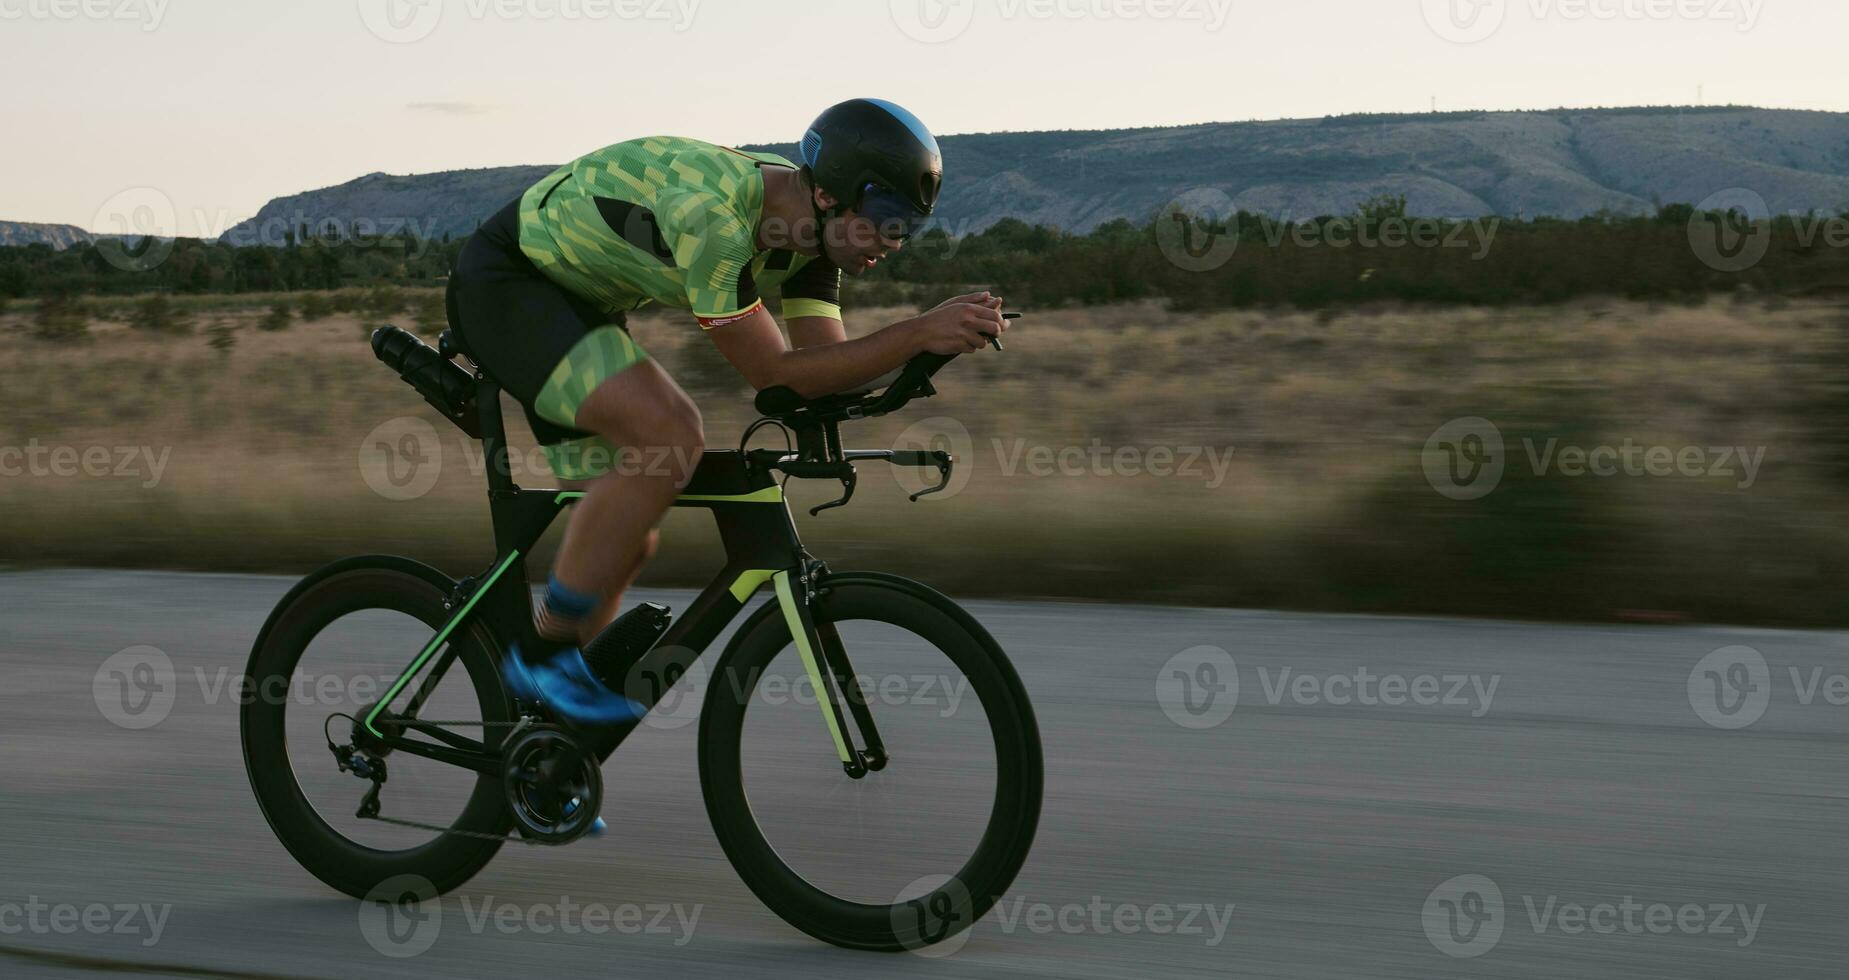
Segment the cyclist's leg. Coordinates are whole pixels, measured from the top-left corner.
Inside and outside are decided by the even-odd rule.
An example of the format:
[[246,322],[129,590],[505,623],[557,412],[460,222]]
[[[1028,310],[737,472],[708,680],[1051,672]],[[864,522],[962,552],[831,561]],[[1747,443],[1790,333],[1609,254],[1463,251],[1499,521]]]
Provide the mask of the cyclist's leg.
[[689,397],[657,363],[628,354],[634,343],[605,329],[590,337],[563,362],[535,403],[536,412],[546,423],[594,435],[551,444],[546,451],[557,475],[584,488],[585,496],[575,507],[552,575],[570,593],[595,598],[598,606],[578,620],[578,640],[586,644],[613,618],[622,594],[654,549],[654,530],[697,467],[704,444],[700,413]]
[[[579,406],[604,384],[648,359],[623,328],[623,316],[604,312],[576,298],[536,269],[519,248],[518,202],[491,218],[465,245],[450,283],[455,324],[474,360],[519,402],[555,474],[571,488],[589,491],[617,463],[615,444],[576,425]],[[647,552],[624,546],[618,552],[630,552],[610,579],[594,570],[569,588],[550,587],[541,619],[542,634],[575,641],[577,621],[601,602],[606,607],[589,618],[607,620],[622,587],[632,580]],[[573,610],[565,629],[552,629],[544,610],[556,606],[554,591],[570,597]]]

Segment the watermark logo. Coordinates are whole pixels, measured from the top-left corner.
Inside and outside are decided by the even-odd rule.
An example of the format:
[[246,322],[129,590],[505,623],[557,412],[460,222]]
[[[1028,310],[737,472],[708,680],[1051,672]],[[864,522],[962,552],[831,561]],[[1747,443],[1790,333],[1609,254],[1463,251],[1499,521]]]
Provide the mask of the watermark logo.
[[[1648,446],[1627,438],[1616,444],[1572,445],[1553,437],[1542,441],[1526,437],[1519,443],[1530,473],[1537,477],[1553,475],[1567,479],[1629,477],[1712,479],[1731,480],[1736,490],[1749,490],[1756,484],[1769,450],[1764,446]],[[1497,427],[1486,419],[1472,417],[1453,420],[1438,428],[1426,442],[1420,462],[1428,483],[1444,497],[1461,501],[1483,499],[1498,488],[1506,474],[1508,460],[1512,457]]]
[[1456,501],[1478,500],[1492,493],[1501,482],[1506,464],[1505,446],[1499,429],[1489,420],[1478,417],[1455,419],[1437,429],[1427,441],[1421,455],[1422,467],[1429,484],[1442,495]]
[[143,489],[153,489],[159,484],[172,454],[172,447],[164,447],[157,451],[153,446],[45,445],[33,437],[25,446],[0,446],[0,477],[119,479],[137,479]]
[[[1527,12],[1532,21],[1587,22],[1663,22],[1674,21],[1732,23],[1738,32],[1748,32],[1757,25],[1766,0],[1526,0]],[[1497,34],[1507,22],[1512,0],[1421,0],[1424,16],[1429,27],[1440,39],[1457,44],[1477,44]]]
[[363,23],[373,35],[386,42],[398,44],[411,43],[423,40],[435,31],[443,16],[442,0],[358,0],[358,10]]
[[1234,657],[1221,648],[1203,645],[1184,650],[1168,660],[1159,671],[1156,680],[1157,700],[1165,714],[1179,727],[1195,730],[1209,729],[1221,725],[1231,717],[1239,700],[1239,677]]
[[371,889],[359,906],[358,918],[361,934],[375,951],[388,958],[403,959],[421,955],[436,944],[442,929],[442,902],[433,883],[420,875],[408,874],[390,878]]
[[358,449],[358,463],[362,479],[379,496],[392,501],[407,501],[422,497],[435,487],[442,470],[441,445],[436,429],[423,418],[405,416],[392,419],[374,428],[362,441]]
[[84,905],[46,902],[34,894],[24,902],[0,902],[0,935],[114,935],[140,937],[142,946],[151,948],[159,943],[172,909],[171,905],[120,903],[91,903]]
[[142,186],[125,189],[106,200],[93,215],[88,228],[99,237],[95,246],[98,254],[113,267],[126,272],[146,272],[157,268],[171,255],[178,232],[177,208],[171,198],[156,188]]
[[949,42],[963,35],[973,23],[976,0],[890,0],[890,11],[893,21],[906,36],[921,43],[933,44]]
[[1225,266],[1232,258],[1239,244],[1237,231],[1232,227],[1236,219],[1237,208],[1232,198],[1218,188],[1194,188],[1171,200],[1159,214],[1155,229],[1158,248],[1169,262],[1178,268],[1190,272],[1209,272]]
[[1697,206],[1688,226],[1689,242],[1696,256],[1707,266],[1717,271],[1735,273],[1753,268],[1768,255],[1772,236],[1770,208],[1762,195],[1747,188],[1730,188],[1710,196]]
[[[892,448],[897,451],[944,451],[955,460],[949,482],[942,491],[920,499],[926,501],[948,499],[962,492],[970,481],[973,462],[973,439],[967,427],[955,418],[940,416],[921,420],[905,429],[893,442]],[[903,491],[909,495],[929,490],[937,485],[940,476],[934,468],[893,466],[894,477]]]
[[1744,728],[1756,723],[1765,713],[1770,703],[1772,688],[1769,665],[1759,651],[1747,646],[1730,646],[1713,651],[1696,664],[1687,678],[1688,699],[1697,716],[1712,727],[1728,730]]
[[93,698],[102,716],[119,727],[131,730],[145,730],[161,724],[173,709],[178,693],[177,675],[171,657],[153,646],[140,645],[124,649],[107,658],[93,676]]
[[[676,34],[691,28],[701,0],[462,0],[463,13],[471,20],[480,22],[491,17],[504,21],[526,20],[577,23],[610,21],[671,23]],[[437,29],[445,14],[444,0],[358,0],[360,16],[368,31],[385,42],[397,44],[412,43],[426,39]]]
[[37,20],[57,20],[62,21],[83,20],[139,23],[141,32],[149,32],[159,29],[171,0],[0,0],[0,21]]
[[892,925],[899,942],[908,952],[928,958],[942,958],[952,956],[967,945],[975,918],[974,906],[968,891],[960,878],[947,875],[933,875],[918,879],[901,889],[891,906]]
[[1151,476],[1161,478],[1177,477],[1202,480],[1207,489],[1217,489],[1225,483],[1236,451],[1235,447],[1187,446],[1106,446],[1101,439],[1093,438],[1088,446],[1070,445],[1061,446],[1031,445],[1024,439],[1015,439],[1010,443],[994,438],[992,444],[1002,476],[1012,478],[1020,474],[1036,478],[1121,477]]
[[1483,955],[1493,949],[1500,940],[1505,924],[1504,898],[1496,883],[1481,875],[1462,875],[1442,883],[1429,894],[1422,911],[1422,924],[1428,939],[1439,951],[1456,958],[1471,958]]
[[701,703],[710,683],[709,669],[696,650],[678,647],[666,647],[651,652],[636,663],[626,675],[623,693],[633,701],[654,706],[643,718],[643,725],[662,730],[678,730],[697,720]]
[[1474,44],[1487,39],[1499,31],[1506,19],[1508,11],[1508,0],[1422,0],[1423,12],[1428,25],[1441,39],[1458,44]]

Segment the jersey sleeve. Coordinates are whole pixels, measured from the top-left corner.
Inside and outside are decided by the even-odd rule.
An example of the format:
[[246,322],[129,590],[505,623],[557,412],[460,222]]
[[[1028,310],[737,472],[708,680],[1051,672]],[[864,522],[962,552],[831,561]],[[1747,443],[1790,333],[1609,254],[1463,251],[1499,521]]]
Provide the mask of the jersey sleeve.
[[763,305],[750,268],[755,255],[749,226],[718,197],[707,194],[688,194],[657,213],[663,236],[685,278],[685,288],[689,309],[707,330],[746,318]]
[[782,310],[785,318],[814,317],[841,319],[840,295],[842,275],[839,269],[825,258],[813,258],[784,281],[781,288]]

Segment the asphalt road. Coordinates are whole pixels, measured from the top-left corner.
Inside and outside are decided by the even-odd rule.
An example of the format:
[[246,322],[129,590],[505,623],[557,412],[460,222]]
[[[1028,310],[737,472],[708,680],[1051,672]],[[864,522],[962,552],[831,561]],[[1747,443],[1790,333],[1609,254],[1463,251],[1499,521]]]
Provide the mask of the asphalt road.
[[[1841,977],[1849,958],[1849,709],[1849,645],[1849,634],[1716,628],[1582,626],[978,601],[968,605],[1008,649],[1034,697],[1047,751],[1047,803],[1036,849],[1010,896],[947,957],[861,955],[816,944],[767,912],[731,872],[707,826],[695,771],[695,727],[641,732],[608,767],[610,836],[561,849],[508,848],[464,890],[444,899],[427,951],[389,959],[367,935],[360,906],[304,874],[278,845],[251,798],[240,757],[236,705],[211,680],[241,670],[253,635],[289,582],[273,578],[59,571],[0,575],[0,710],[0,976],[64,977],[176,967],[238,975],[330,978],[359,976],[1020,977]],[[176,668],[159,724],[134,729],[106,660],[139,646],[162,650]],[[553,925],[574,904],[638,908],[640,916],[566,933]]]

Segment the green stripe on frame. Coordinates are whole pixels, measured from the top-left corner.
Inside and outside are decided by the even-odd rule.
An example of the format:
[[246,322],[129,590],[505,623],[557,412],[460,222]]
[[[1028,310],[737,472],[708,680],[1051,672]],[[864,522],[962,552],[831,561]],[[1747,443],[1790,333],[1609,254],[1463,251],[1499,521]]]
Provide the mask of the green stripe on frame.
[[789,630],[810,677],[823,715],[841,761],[845,764],[852,760],[845,739],[839,726],[815,655],[802,624],[800,613],[790,585],[790,572],[778,571],[773,576],[777,595]]
[[762,585],[776,574],[774,570],[757,569],[743,572],[730,588],[730,592],[736,600],[742,604],[747,601]]
[[521,554],[515,549],[496,567],[485,581],[462,607],[428,644],[382,699],[378,701],[366,717],[365,725],[375,736],[384,737],[374,725],[374,721],[397,696],[468,615],[479,601]]
[[[781,486],[773,486],[749,494],[739,495],[683,495],[677,499],[682,502],[762,503],[781,503],[785,500]],[[585,492],[561,492],[555,500],[555,504],[563,504],[569,501],[581,500],[585,497]]]

